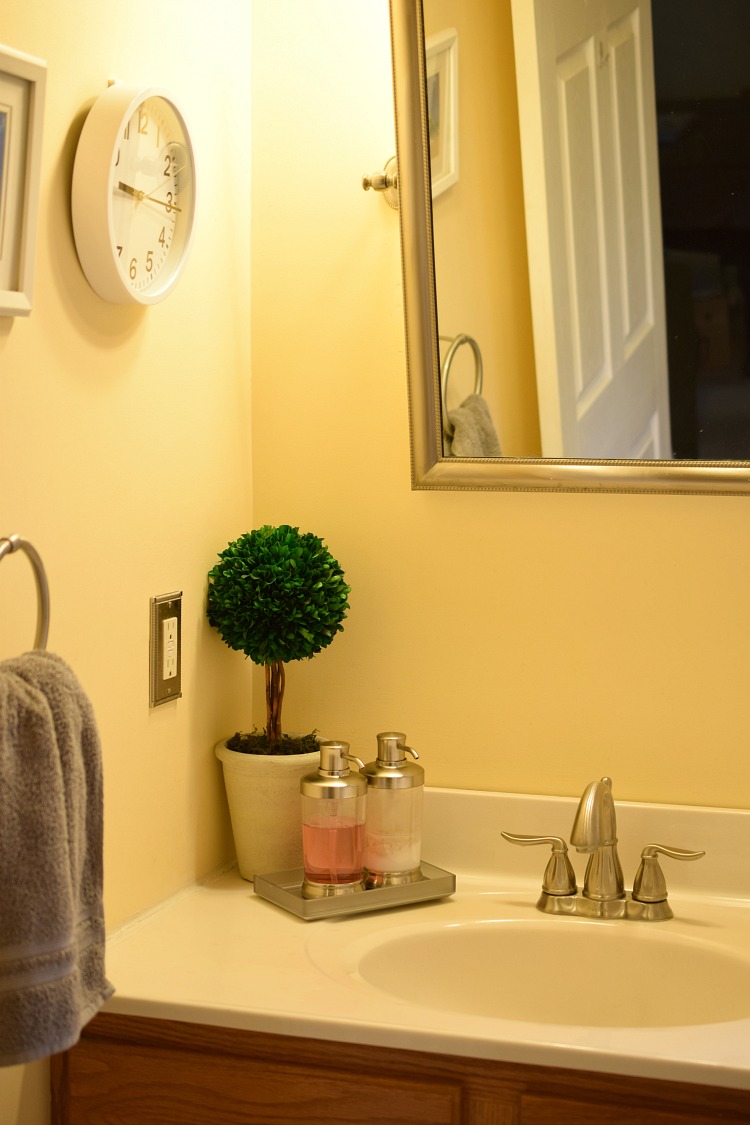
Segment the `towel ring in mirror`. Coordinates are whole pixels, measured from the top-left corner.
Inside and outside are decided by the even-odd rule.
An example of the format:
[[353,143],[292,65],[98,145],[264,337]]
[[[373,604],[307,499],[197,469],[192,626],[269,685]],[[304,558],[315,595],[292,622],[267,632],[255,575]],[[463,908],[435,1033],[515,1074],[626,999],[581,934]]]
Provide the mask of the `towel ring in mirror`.
[[453,338],[441,336],[439,340],[451,342],[443,361],[441,373],[441,394],[443,423],[445,432],[448,436],[452,435],[454,427],[449,420],[447,402],[447,393],[452,363],[456,353],[461,346],[468,344],[473,352],[475,364],[475,380],[473,393],[479,396],[482,392],[483,382],[483,363],[480,349],[474,338],[462,333]]

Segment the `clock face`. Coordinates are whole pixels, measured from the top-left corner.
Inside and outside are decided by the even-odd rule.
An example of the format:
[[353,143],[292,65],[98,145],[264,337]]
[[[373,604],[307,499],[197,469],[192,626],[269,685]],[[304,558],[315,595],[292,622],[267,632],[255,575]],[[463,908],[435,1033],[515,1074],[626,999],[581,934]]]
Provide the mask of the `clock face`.
[[194,209],[194,186],[193,155],[187,131],[181,116],[171,102],[159,95],[153,95],[140,102],[123,124],[114,149],[110,171],[109,220],[110,246],[123,284],[134,300],[148,301],[161,299],[176,280],[189,243]]

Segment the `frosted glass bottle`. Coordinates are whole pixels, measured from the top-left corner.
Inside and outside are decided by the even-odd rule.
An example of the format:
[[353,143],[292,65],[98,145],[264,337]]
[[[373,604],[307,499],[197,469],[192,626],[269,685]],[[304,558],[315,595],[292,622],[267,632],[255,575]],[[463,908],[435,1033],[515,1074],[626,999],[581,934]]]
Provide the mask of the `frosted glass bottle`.
[[405,758],[407,752],[417,759],[418,753],[405,745],[405,735],[398,732],[385,732],[377,735],[378,758],[364,767],[363,773],[367,780],[367,802],[364,857],[365,885],[369,888],[413,882],[421,878],[421,848],[424,769]]
[[302,778],[300,785],[302,809],[302,829],[304,872],[302,896],[309,899],[350,893],[364,889],[363,874],[363,856],[367,784],[362,774],[351,772],[348,764],[351,760],[362,767],[363,763],[349,754],[349,743],[336,741],[320,741],[320,765],[317,771]]

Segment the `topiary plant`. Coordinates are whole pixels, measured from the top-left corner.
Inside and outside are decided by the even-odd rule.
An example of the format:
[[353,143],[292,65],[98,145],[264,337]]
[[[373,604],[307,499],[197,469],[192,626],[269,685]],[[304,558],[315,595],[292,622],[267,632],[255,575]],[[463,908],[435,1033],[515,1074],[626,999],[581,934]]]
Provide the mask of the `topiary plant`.
[[230,648],[240,651],[265,670],[266,710],[265,736],[236,735],[227,742],[228,748],[263,753],[300,753],[317,748],[313,733],[301,747],[282,734],[281,717],[285,686],[285,663],[311,657],[329,645],[340,630],[349,605],[347,599],[350,588],[344,581],[344,572],[318,536],[287,525],[265,525],[230,542],[219,555],[220,560],[209,572],[207,618]]

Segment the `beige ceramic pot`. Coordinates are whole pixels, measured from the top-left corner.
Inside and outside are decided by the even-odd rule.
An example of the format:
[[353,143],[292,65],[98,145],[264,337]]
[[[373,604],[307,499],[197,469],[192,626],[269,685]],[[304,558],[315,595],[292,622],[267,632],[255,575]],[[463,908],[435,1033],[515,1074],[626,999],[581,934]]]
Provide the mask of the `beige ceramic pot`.
[[305,774],[316,771],[319,764],[319,752],[296,755],[255,755],[229,750],[224,739],[215,746],[216,756],[222,763],[233,834],[240,873],[244,879],[252,880],[255,874],[263,874],[303,867],[301,820],[300,781]]

